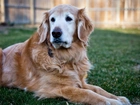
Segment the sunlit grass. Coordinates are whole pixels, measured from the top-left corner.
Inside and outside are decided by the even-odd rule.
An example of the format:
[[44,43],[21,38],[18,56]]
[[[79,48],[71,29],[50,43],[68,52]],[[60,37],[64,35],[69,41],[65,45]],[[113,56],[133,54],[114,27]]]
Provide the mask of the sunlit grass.
[[[90,84],[92,84],[100,86],[109,92],[110,92],[117,95],[122,95],[128,97],[131,101],[133,103],[140,102],[140,68],[135,68],[140,65],[140,30],[134,29],[124,29],[126,30],[120,29],[95,29],[90,38],[88,50],[88,55],[90,60],[94,67],[94,71],[93,69],[89,74],[87,79]],[[36,98],[34,98],[33,93],[27,92],[17,89],[12,89],[1,87],[0,90],[0,105],[11,105],[9,104],[18,105],[18,104],[25,105],[68,105],[66,104],[73,105],[78,105],[69,102],[66,100],[61,98],[53,99],[47,99],[39,100]],[[13,28],[8,30],[6,34],[4,32],[0,32],[0,47],[4,48],[10,45],[18,42],[22,42],[27,39],[33,34],[36,29],[15,29]]]

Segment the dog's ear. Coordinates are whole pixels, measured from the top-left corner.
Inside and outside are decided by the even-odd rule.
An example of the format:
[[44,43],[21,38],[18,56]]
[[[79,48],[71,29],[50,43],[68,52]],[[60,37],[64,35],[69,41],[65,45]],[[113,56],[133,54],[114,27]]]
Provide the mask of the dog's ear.
[[78,38],[87,45],[88,41],[88,38],[91,33],[93,30],[93,25],[91,21],[87,16],[85,13],[85,9],[79,9],[78,14]]
[[46,40],[47,36],[47,35],[49,32],[48,33],[49,29],[49,17],[48,12],[45,12],[44,15],[43,20],[39,27],[38,28],[37,32],[38,32],[40,39],[39,40],[39,44],[44,42]]

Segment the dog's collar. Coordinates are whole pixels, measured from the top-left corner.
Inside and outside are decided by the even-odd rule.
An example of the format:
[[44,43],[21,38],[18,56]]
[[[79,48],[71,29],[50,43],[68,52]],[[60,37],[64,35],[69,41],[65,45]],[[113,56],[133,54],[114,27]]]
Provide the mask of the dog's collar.
[[53,57],[53,54],[51,49],[49,47],[48,50],[48,55],[51,57]]
[[52,49],[50,49],[50,45],[47,41],[46,43],[48,48],[48,54],[52,59],[53,55]]

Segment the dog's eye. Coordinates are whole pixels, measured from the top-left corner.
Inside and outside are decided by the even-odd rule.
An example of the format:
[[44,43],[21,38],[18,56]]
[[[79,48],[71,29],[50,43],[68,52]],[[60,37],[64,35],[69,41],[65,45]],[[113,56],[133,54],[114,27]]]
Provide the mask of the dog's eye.
[[66,21],[72,21],[72,18],[68,16],[66,17]]
[[55,18],[53,16],[51,19],[51,22],[55,22]]

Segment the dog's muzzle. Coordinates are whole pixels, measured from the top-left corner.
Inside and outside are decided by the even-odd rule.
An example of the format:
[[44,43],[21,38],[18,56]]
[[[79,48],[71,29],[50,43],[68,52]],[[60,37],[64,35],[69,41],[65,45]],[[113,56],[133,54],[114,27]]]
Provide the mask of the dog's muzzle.
[[62,39],[61,38],[62,34],[62,30],[58,27],[56,27],[52,32],[53,39],[53,43],[60,44],[58,43],[62,43]]
[[62,34],[63,34],[62,30],[58,27],[56,27],[52,32],[53,39],[52,43],[55,48],[63,47],[67,47],[66,46],[68,43],[67,42],[62,40]]

